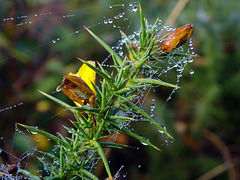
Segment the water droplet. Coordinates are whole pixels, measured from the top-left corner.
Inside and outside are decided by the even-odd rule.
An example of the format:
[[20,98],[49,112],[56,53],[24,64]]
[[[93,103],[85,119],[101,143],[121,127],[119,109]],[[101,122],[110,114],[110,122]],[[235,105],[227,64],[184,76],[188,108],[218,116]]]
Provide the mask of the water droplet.
[[192,68],[189,73],[192,75],[193,73],[194,75],[194,70]]
[[61,85],[56,88],[56,92],[60,92],[61,90]]
[[54,164],[59,164],[58,160],[54,160],[53,163]]
[[114,6],[110,5],[109,4],[109,8],[112,8]]
[[37,15],[38,14],[35,14],[35,18]]
[[109,22],[110,24],[114,22],[113,21],[112,18],[109,18],[108,20],[108,24]]
[[78,30],[74,32],[76,33],[76,34],[80,32]]
[[68,130],[68,133],[71,134],[72,134],[72,130]]
[[[162,124],[158,124],[164,129],[162,130],[166,130],[166,126],[165,128]],[[158,130],[162,135],[164,132],[165,131],[159,130]]]
[[33,134],[37,134],[37,132],[35,131],[29,131]]
[[130,1],[129,6],[133,6],[133,3],[131,2]]
[[138,10],[138,6],[136,5],[134,5],[132,9],[133,12],[136,12]]
[[55,45],[56,41],[57,40],[52,40],[52,44],[53,42]]
[[15,124],[15,131],[18,131],[19,129],[18,130],[18,126],[19,125]]
[[182,74],[180,74],[176,76],[178,77],[176,78],[181,78],[182,76]]
[[138,165],[138,168],[141,168],[141,165]]
[[104,24],[107,24],[109,22],[106,20],[104,20]]
[[125,5],[123,2],[122,6],[124,7]]
[[[141,144],[147,146],[148,144],[144,142],[140,142],[143,143]],[[147,141],[149,141],[147,138],[143,137],[141,138]]]
[[119,56],[123,56],[123,52],[121,50],[119,53]]
[[119,17],[122,18],[124,14],[122,12],[121,14],[120,12]]

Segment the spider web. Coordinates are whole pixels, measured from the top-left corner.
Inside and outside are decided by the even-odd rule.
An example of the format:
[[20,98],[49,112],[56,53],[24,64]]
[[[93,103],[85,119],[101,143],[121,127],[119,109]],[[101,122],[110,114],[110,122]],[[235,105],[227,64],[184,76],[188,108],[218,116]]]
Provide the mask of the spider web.
[[[139,25],[138,2],[125,1],[122,3],[103,3],[99,6],[91,6],[80,8],[72,8],[64,7],[64,4],[53,2],[28,11],[22,7],[17,11],[18,14],[12,16],[0,14],[0,46],[0,72],[1,78],[0,89],[5,89],[1,93],[3,96],[0,101],[0,106],[1,126],[8,128],[14,127],[13,142],[8,146],[5,145],[7,141],[12,141],[12,138],[5,138],[12,135],[4,133],[0,135],[1,152],[5,152],[9,159],[1,162],[3,171],[7,163],[15,163],[23,168],[27,168],[27,162],[23,162],[24,159],[30,159],[35,151],[37,146],[29,146],[27,150],[22,150],[19,156],[18,148],[15,144],[21,134],[25,141],[32,133],[20,131],[17,126],[14,126],[14,122],[26,122],[35,126],[35,122],[45,118],[45,122],[38,124],[43,125],[50,121],[50,127],[57,126],[52,124],[65,124],[64,118],[68,110],[54,108],[52,104],[47,103],[34,93],[27,96],[27,88],[39,89],[40,88],[46,89],[47,93],[56,93],[54,88],[60,83],[63,76],[71,71],[74,72],[78,68],[68,65],[78,56],[84,59],[96,58],[96,54],[89,58],[89,54],[85,53],[85,44],[91,41],[91,37],[85,38],[87,35],[84,25],[93,31],[100,31],[97,35],[110,45],[122,58],[124,56],[125,42],[120,36],[119,29],[123,30],[129,37],[130,39],[134,39],[139,32]],[[173,82],[178,84],[185,66],[192,61],[192,59],[180,58],[175,58],[170,55],[167,62],[156,62],[162,65],[148,73],[148,77],[152,77],[161,79],[168,76],[173,70],[176,74]],[[98,59],[105,68],[109,68],[113,67],[110,54],[102,53],[103,49],[93,46],[99,52]],[[137,104],[143,108],[150,91],[155,91],[155,87],[148,87],[137,98]],[[51,69],[50,77],[48,81],[53,83],[52,87],[47,88],[44,83],[36,86],[35,81],[44,81],[49,74],[44,72],[44,65]],[[53,111],[53,115],[42,109],[36,108],[42,105],[49,106]],[[153,97],[151,101],[150,114],[154,117],[155,101]],[[60,80],[57,82],[51,82],[52,74]],[[132,114],[134,118],[144,121],[144,119],[138,115]],[[192,53],[192,44],[190,41],[188,53]],[[58,127],[54,127],[55,131],[60,132],[64,130]],[[165,30],[172,31],[173,29],[167,26],[163,26]],[[124,127],[130,128],[134,131],[129,124],[123,124]],[[28,142],[35,141],[39,141],[32,137]],[[119,174],[124,165],[119,170],[115,177],[120,176]],[[46,117],[37,117],[41,114],[46,114]],[[171,94],[177,90],[174,89],[167,100],[171,99]],[[159,21],[159,28],[164,25]],[[94,161],[91,166],[94,167],[96,161]],[[181,48],[175,51],[184,51]],[[68,42],[71,46],[65,46]],[[63,71],[58,69],[63,67]],[[29,112],[24,114],[21,112]],[[93,43],[97,44],[94,40]],[[111,138],[116,139],[116,137]]]
[[[1,92],[4,96],[1,97],[0,106],[1,126],[12,130],[13,136],[8,132],[2,131],[0,137],[1,153],[1,173],[5,170],[9,164],[13,164],[24,169],[28,167],[28,162],[25,162],[26,159],[32,159],[34,152],[41,146],[36,142],[42,142],[41,138],[33,138],[33,132],[20,131],[17,125],[14,126],[14,122],[29,122],[26,124],[35,125],[35,117],[39,116],[39,109],[43,114],[47,112],[43,108],[41,111],[38,107],[50,106],[49,104],[43,101],[35,94],[28,96],[24,93],[27,91],[25,87],[26,86],[36,89],[35,81],[45,77],[43,66],[44,64],[54,62],[52,66],[64,67],[60,64],[68,64],[78,56],[82,58],[89,58],[84,49],[84,43],[87,43],[90,37],[83,39],[87,35],[84,25],[93,31],[99,31],[100,37],[109,44],[115,44],[116,36],[120,29],[126,32],[130,30],[133,23],[133,19],[137,19],[138,2],[125,1],[120,3],[116,3],[112,2],[94,6],[90,5],[83,8],[69,8],[60,3],[52,2],[48,4],[40,4],[40,6],[30,10],[25,9],[21,6],[15,13],[1,11],[0,18],[0,61],[1,89],[6,90]],[[46,121],[51,121],[50,125],[57,121],[63,119],[64,114],[68,113],[66,109],[53,109],[53,114],[49,113],[46,114]],[[5,179],[22,179],[21,175],[12,176],[11,174],[0,175]],[[59,84],[64,74],[69,73],[53,70],[55,76],[59,76]],[[26,141],[29,146],[21,149],[21,142]],[[77,71],[76,67],[69,66],[66,71]],[[47,93],[55,93],[56,84],[53,89],[48,88]],[[73,42],[71,47],[64,46],[65,42],[69,44],[69,40]],[[74,54],[67,53],[76,46],[75,51],[70,52]],[[95,165],[96,161],[92,161],[92,169]],[[55,131],[63,131],[55,127]],[[28,112],[26,115],[21,112]],[[105,52],[102,56],[106,57]]]

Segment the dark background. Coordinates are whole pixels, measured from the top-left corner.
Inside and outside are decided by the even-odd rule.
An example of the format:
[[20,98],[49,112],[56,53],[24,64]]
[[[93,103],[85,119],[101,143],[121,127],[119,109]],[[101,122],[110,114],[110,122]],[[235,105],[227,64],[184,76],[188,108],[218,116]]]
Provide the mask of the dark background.
[[[121,179],[139,179],[143,180],[158,179],[239,179],[240,137],[239,129],[240,125],[240,50],[240,3],[235,0],[223,1],[217,0],[190,0],[181,12],[180,6],[184,4],[184,0],[174,9],[179,1],[173,0],[151,0],[149,1],[140,1],[144,15],[153,24],[158,16],[163,22],[167,22],[176,27],[190,23],[194,25],[193,45],[196,53],[200,56],[187,66],[179,85],[181,89],[173,95],[171,101],[165,102],[171,92],[169,88],[157,88],[155,94],[150,93],[144,105],[148,111],[154,97],[156,106],[154,118],[166,126],[168,130],[175,138],[174,142],[157,132],[155,128],[143,122],[131,123],[135,131],[151,140],[155,144],[162,149],[161,153],[123,135],[119,135],[118,142],[130,144],[130,148],[122,150],[114,150],[109,153],[110,166],[114,174],[123,166],[120,172]],[[23,168],[35,169],[36,164],[33,156],[22,160],[20,156],[24,153],[24,157],[29,157],[26,153],[29,149],[33,149],[34,145],[31,139],[41,139],[41,141],[34,140],[42,150],[50,149],[49,142],[42,137],[37,137],[33,135],[24,135],[16,131],[15,122],[33,125],[52,133],[60,132],[66,134],[61,125],[69,125],[67,119],[71,114],[44,97],[37,90],[39,89],[48,93],[55,91],[56,87],[61,83],[62,77],[72,71],[76,71],[81,64],[77,61],[76,57],[101,61],[108,56],[107,52],[81,27],[91,25],[93,31],[111,45],[116,43],[120,36],[119,31],[111,25],[95,24],[122,12],[120,7],[109,8],[109,5],[124,3],[128,5],[129,1],[73,1],[34,1],[24,0],[16,2],[2,0],[0,4],[0,124],[0,147],[18,158]],[[118,23],[128,35],[138,29],[140,24],[137,12],[127,14],[129,21],[121,19]],[[1,164],[16,163],[17,159],[10,155],[2,153]],[[98,176],[107,177],[100,162],[96,170]],[[54,93],[58,97],[71,103],[62,93]],[[14,20],[3,20],[8,17],[14,17]],[[193,76],[189,73],[191,69],[195,70]],[[176,19],[170,15],[173,10]],[[29,17],[16,19],[24,15]],[[60,38],[55,44],[51,42]],[[20,23],[24,25],[15,26]],[[126,27],[130,24],[130,28]]]

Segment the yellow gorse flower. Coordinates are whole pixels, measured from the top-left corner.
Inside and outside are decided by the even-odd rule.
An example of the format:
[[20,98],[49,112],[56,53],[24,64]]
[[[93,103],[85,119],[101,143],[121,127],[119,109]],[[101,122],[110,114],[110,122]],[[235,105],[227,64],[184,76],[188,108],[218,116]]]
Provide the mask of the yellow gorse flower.
[[[85,64],[83,64],[79,69],[77,73],[78,76],[81,77],[81,78],[89,87],[94,93],[95,95],[96,93],[96,92],[92,84],[92,83],[95,84],[96,76],[96,72],[90,68]],[[94,66],[96,65],[94,61],[88,61],[88,63]]]
[[[64,77],[64,78],[61,84],[66,85],[60,89],[78,106],[82,106],[88,104],[86,103],[90,103],[90,106],[94,106],[94,100],[96,92],[92,84],[92,83],[95,84],[96,74],[97,73],[85,64],[83,64],[79,69],[77,73],[76,74],[72,73],[70,73]],[[91,61],[87,62],[95,66],[95,62]]]

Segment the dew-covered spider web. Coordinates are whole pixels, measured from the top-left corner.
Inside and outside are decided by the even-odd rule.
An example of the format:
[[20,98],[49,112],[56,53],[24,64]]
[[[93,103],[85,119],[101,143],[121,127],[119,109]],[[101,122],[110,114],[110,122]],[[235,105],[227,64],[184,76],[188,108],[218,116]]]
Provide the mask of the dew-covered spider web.
[[[62,77],[70,72],[76,72],[81,64],[75,57],[80,57],[81,59],[99,61],[103,67],[109,70],[114,66],[111,57],[87,32],[84,27],[85,26],[95,33],[123,58],[126,54],[125,39],[120,35],[119,30],[122,30],[132,41],[139,34],[140,28],[140,24],[138,8],[138,1],[131,1],[124,0],[120,1],[98,1],[90,3],[84,3],[71,1],[67,2],[52,1],[48,2],[41,1],[33,3],[20,3],[0,2],[0,74],[1,78],[0,87],[1,96],[0,101],[0,125],[1,129],[0,138],[0,151],[1,177],[7,179],[21,179],[23,175],[10,172],[8,167],[11,165],[25,169],[31,168],[36,170],[40,164],[34,155],[37,150],[46,151],[50,149],[55,152],[50,140],[38,134],[19,128],[16,122],[39,127],[53,134],[57,132],[67,136],[67,131],[61,126],[70,124],[65,120],[73,117],[68,110],[58,106],[41,95],[37,90],[40,90],[53,95],[71,104],[72,102],[60,92],[56,92],[56,87],[62,82]],[[175,57],[170,55],[164,60],[160,60],[155,63],[153,67],[146,75],[147,77],[165,80],[169,79],[172,84],[178,85],[183,72],[187,64],[193,61],[191,57]],[[154,85],[143,90],[136,99],[136,103],[143,108],[147,107],[151,116],[154,117],[156,97],[152,95],[160,88]],[[195,54],[192,50],[192,41],[183,48],[181,47],[173,51],[180,52],[185,52],[189,54]],[[159,28],[164,27],[159,33],[161,37],[161,31],[165,30],[170,32],[174,30],[159,20],[158,24]],[[115,178],[121,177],[126,177],[127,173],[120,173],[124,169],[124,165],[119,165],[119,169],[116,173]],[[146,120],[137,114],[129,114],[127,115],[144,122]],[[178,89],[172,89],[165,100],[166,101],[170,100],[173,94]],[[134,131],[128,122],[121,126],[123,126]],[[96,166],[97,160],[92,161],[92,169]],[[35,170],[37,174],[44,171]],[[112,139],[117,139],[115,134]],[[99,79],[97,85],[102,81]],[[138,147],[130,147],[132,148],[138,149]],[[190,74],[194,73],[191,69]],[[41,157],[43,161],[45,157]]]

